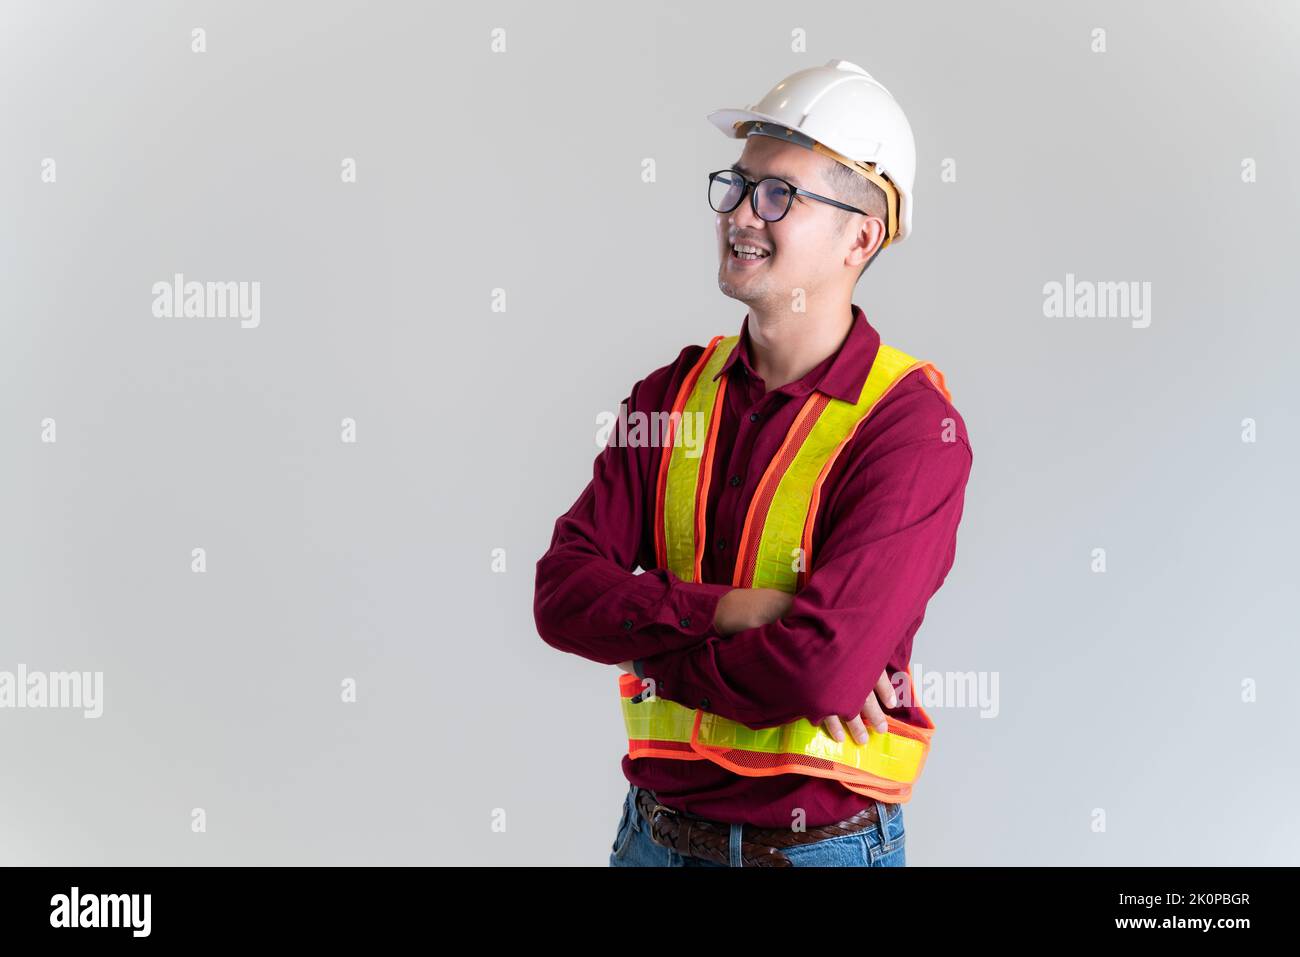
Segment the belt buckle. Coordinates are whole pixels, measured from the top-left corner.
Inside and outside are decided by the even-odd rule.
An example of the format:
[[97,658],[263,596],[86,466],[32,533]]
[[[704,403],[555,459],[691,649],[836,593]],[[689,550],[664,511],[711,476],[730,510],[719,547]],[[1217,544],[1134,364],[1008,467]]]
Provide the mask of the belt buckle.
[[664,811],[674,815],[678,813],[676,810],[656,802],[651,810],[651,817],[652,821],[655,819],[659,811]]
[[662,811],[679,818],[678,812],[674,809],[655,801],[649,812],[648,819],[650,836],[653,841],[661,846],[683,853],[686,853],[680,845],[686,836],[686,830],[678,826],[673,835],[674,839],[670,841],[659,820],[659,813]]
[[675,818],[676,823],[671,842],[657,842],[684,856],[691,855],[691,836],[694,818],[677,810],[656,802],[651,810],[651,836],[654,840],[654,828],[658,821],[658,815],[661,810]]

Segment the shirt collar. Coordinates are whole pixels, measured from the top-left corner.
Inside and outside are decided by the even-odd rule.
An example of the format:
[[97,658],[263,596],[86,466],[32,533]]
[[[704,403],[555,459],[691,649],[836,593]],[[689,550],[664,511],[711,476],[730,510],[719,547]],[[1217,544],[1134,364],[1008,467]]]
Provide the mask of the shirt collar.
[[[802,378],[786,385],[779,390],[794,395],[805,395],[815,389],[837,399],[852,403],[857,402],[880,345],[880,334],[871,326],[861,308],[852,304],[853,320],[848,334],[839,349]],[[747,313],[742,324],[739,341],[714,378],[726,374],[739,362],[747,374],[757,379],[757,375],[750,360],[750,349]]]

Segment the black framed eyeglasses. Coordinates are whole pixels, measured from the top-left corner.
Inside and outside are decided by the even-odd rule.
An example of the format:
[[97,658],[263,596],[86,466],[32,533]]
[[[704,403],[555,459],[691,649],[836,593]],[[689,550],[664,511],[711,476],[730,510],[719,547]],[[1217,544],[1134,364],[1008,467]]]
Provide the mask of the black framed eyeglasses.
[[709,202],[712,209],[719,213],[729,213],[738,207],[749,189],[751,205],[755,215],[767,222],[777,222],[786,215],[796,196],[804,196],[845,210],[871,216],[868,212],[838,201],[795,186],[778,177],[766,177],[756,182],[750,180],[734,169],[727,169],[709,173]]

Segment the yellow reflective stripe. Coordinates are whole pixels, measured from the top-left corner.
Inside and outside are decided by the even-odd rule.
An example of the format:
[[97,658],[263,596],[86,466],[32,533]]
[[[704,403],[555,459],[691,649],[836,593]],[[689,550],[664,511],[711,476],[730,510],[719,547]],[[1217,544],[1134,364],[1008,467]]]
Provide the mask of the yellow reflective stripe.
[[751,588],[774,588],[790,593],[796,592],[802,538],[814,484],[826,460],[847,432],[847,414],[856,407],[832,400],[824,408],[778,482],[762,526],[755,554]]
[[[773,728],[755,729],[705,710],[701,715],[697,744],[705,748],[808,756],[831,762],[839,769],[851,769],[901,783],[909,783],[915,780],[925,759],[926,743],[908,736],[889,732],[881,733],[869,728],[867,744],[859,745],[848,734],[843,742],[838,742],[807,720],[800,719]],[[626,697],[621,699],[626,732],[629,741],[690,742],[696,710],[662,697],[643,699],[639,704]]]
[[843,742],[837,742],[819,727],[802,718],[777,727],[756,730],[738,722],[703,711],[697,740],[700,745],[710,748],[777,754],[792,754],[818,758],[834,763],[839,768],[849,768],[893,781],[908,783],[916,780],[925,756],[926,746],[922,741],[890,732],[881,733],[868,728],[868,742],[859,746],[847,732]]
[[671,741],[685,743],[690,742],[694,719],[694,709],[688,708],[668,699],[657,697],[643,699],[640,703],[633,703],[633,698],[623,697],[621,701],[626,730],[629,740]]
[[[696,536],[696,494],[701,478],[701,466],[705,459],[703,443],[713,427],[712,416],[714,402],[720,383],[714,378],[738,341],[739,335],[722,339],[701,372],[682,409],[682,421],[673,424],[673,446],[669,458],[663,513],[665,547],[668,569],[684,581],[695,582]],[[696,447],[692,450],[683,443],[683,430]]]
[[[754,729],[739,722],[705,711],[701,713],[700,727],[695,743],[703,749],[735,750],[772,754],[804,755],[834,763],[838,770],[850,769],[901,783],[909,783],[915,780],[924,761],[927,744],[906,735],[868,730],[868,743],[859,746],[849,735],[843,742],[837,742],[816,725],[802,718],[774,728]],[[696,710],[662,697],[645,698],[635,704],[632,697],[622,697],[622,710],[628,741],[691,743]]]
[[770,587],[792,593],[796,590],[800,553],[814,485],[831,455],[875,405],[891,384],[918,360],[882,343],[856,403],[852,404],[832,398],[821,413],[779,482],[763,525],[754,562],[753,587]]

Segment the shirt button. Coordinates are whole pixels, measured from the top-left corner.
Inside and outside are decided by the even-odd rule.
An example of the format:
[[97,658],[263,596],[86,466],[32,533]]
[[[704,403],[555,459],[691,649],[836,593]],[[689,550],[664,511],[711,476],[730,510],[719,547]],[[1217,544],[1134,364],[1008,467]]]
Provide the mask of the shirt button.
[[736,487],[741,486],[742,478],[739,474],[731,476],[729,483],[732,487]]
[[761,417],[760,413],[755,412],[750,414],[749,419],[752,422],[757,422]]
[[708,710],[710,703],[709,699],[706,697],[701,699],[699,707],[704,710]]
[[692,620],[688,617],[682,617],[679,622],[680,627],[684,629],[689,628]]
[[622,623],[623,630],[632,630],[634,622],[630,619],[624,619]]
[[725,550],[727,543],[724,537],[717,540],[717,547],[721,550]]

